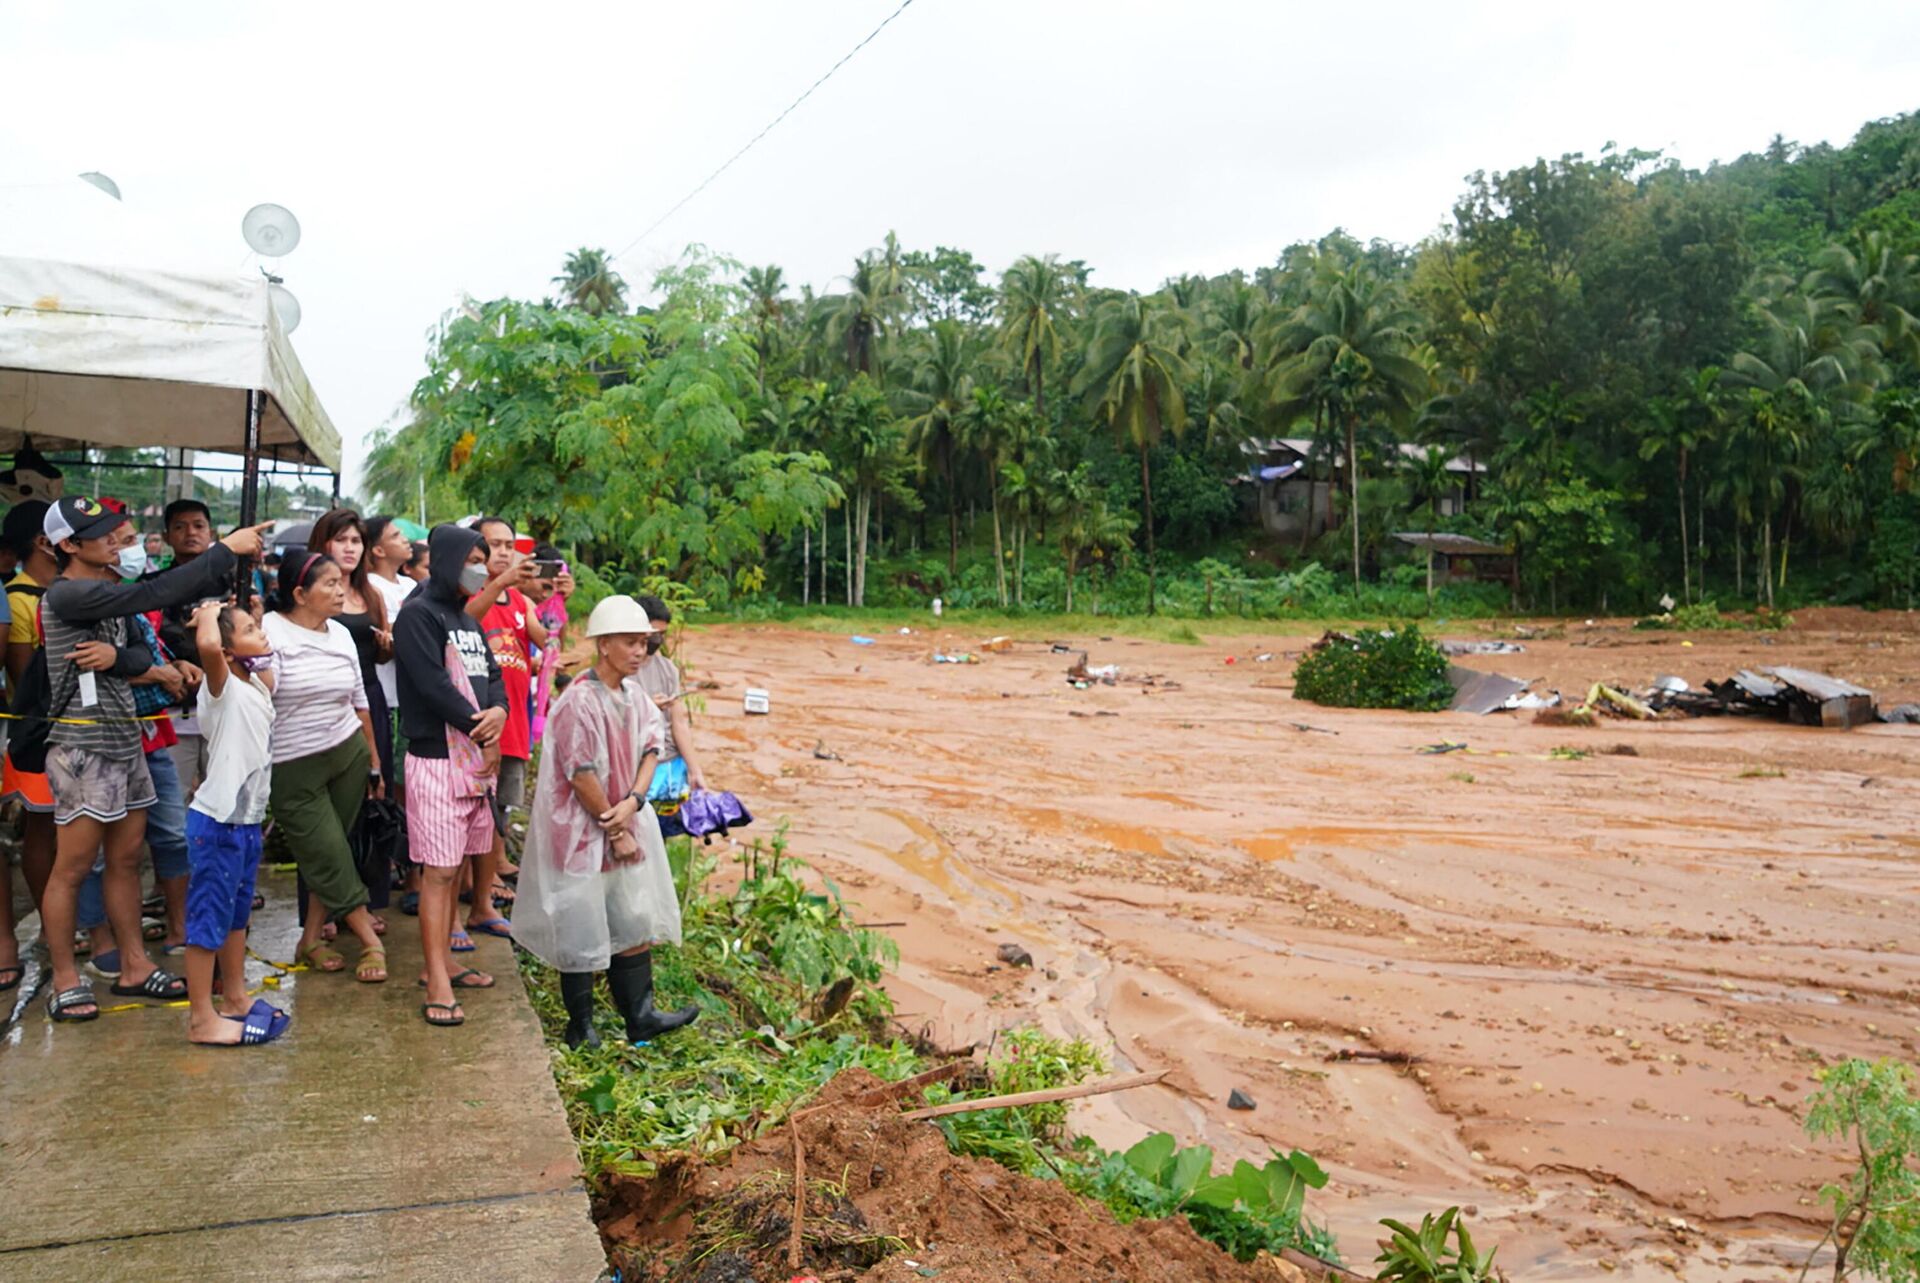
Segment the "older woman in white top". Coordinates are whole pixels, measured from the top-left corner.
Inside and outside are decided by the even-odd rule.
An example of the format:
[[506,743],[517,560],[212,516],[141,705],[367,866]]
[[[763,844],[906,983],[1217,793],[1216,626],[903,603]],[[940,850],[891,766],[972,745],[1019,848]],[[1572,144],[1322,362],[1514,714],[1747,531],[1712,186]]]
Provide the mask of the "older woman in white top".
[[347,630],[333,619],[345,605],[345,579],[339,565],[321,553],[286,557],[281,568],[275,612],[267,615],[263,625],[275,657],[271,808],[276,828],[284,834],[311,895],[296,960],[319,972],[343,971],[346,958],[320,938],[324,923],[336,920],[359,939],[362,946],[354,977],[369,984],[387,980],[386,955],[367,905],[368,892],[356,869],[348,838],[366,796],[379,794],[382,780],[373,760],[373,734],[359,656]]

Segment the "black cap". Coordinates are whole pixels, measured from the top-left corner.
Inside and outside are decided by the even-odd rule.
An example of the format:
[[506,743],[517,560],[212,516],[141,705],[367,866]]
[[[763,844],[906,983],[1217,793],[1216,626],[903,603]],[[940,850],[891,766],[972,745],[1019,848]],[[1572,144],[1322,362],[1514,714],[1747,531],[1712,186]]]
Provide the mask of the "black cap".
[[45,511],[42,530],[56,547],[66,539],[85,540],[100,537],[110,533],[130,521],[124,511],[114,511],[96,499],[85,497],[63,497]]

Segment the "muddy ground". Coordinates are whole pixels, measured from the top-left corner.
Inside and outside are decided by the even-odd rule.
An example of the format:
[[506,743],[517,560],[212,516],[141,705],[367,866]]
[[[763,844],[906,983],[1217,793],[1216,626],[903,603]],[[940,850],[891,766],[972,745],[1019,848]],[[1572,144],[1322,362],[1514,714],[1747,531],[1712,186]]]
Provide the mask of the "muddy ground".
[[[1335,1174],[1309,1211],[1337,1231],[1350,1262],[1372,1257],[1375,1220],[1464,1204],[1517,1278],[1775,1278],[1818,1237],[1814,1192],[1840,1162],[1802,1139],[1798,1111],[1820,1063],[1844,1055],[1913,1057],[1920,1034],[1914,893],[1920,886],[1920,728],[1876,726],[1840,733],[1733,719],[1552,728],[1515,716],[1420,715],[1323,709],[1292,699],[1291,662],[1313,637],[1305,628],[1184,645],[1053,634],[1040,622],[978,665],[932,665],[933,650],[980,649],[981,637],[952,632],[882,635],[875,646],[783,627],[712,628],[687,640],[694,677],[715,680],[697,724],[715,776],[769,822],[789,816],[796,850],[833,876],[900,943],[904,963],[891,986],[904,1023],[951,1047],[1029,1022],[1109,1047],[1118,1067],[1172,1068],[1167,1084],[1078,1106],[1074,1126],[1114,1147],[1161,1128],[1234,1158],[1299,1145]],[[1913,617],[1819,610],[1782,633],[1636,634],[1624,621],[1572,626],[1518,654],[1461,661],[1579,692],[1598,679],[1636,689],[1667,672],[1698,682],[1748,665],[1797,664],[1860,682],[1889,702],[1920,699],[1920,632]],[[1057,640],[1154,683],[1071,689]],[[1032,950],[1034,970],[1002,968],[995,949],[1009,940]],[[772,715],[743,716],[741,690],[769,689]],[[1507,636],[1510,624],[1442,629],[1443,637]],[[1234,1086],[1259,1102],[1250,1114],[1225,1108]],[[1438,741],[1466,741],[1466,752],[1420,755]],[[1549,756],[1565,744],[1594,751],[1574,761]]]

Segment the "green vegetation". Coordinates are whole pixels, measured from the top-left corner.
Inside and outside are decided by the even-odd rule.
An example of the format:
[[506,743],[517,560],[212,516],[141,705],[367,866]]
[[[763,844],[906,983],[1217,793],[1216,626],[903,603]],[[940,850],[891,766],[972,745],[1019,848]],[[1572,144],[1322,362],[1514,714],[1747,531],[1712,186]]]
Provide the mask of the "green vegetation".
[[[897,956],[890,941],[857,926],[836,886],[787,853],[784,826],[769,845],[757,842],[739,856],[739,884],[731,892],[710,886],[717,868],[704,850],[679,839],[668,848],[683,901],[683,946],[659,951],[655,969],[662,1003],[698,1002],[703,1014],[695,1024],[643,1049],[626,1045],[610,1007],[601,1007],[602,1046],[567,1050],[557,975],[522,953],[523,973],[553,1049],[554,1071],[590,1180],[616,1173],[650,1178],[672,1154],[712,1158],[782,1122],[838,1073],[856,1067],[893,1082],[934,1067],[936,1059],[889,1033],[891,1004],[876,984]],[[1060,1180],[1077,1193],[1105,1202],[1120,1220],[1185,1214],[1200,1234],[1246,1260],[1259,1251],[1294,1245],[1335,1260],[1331,1239],[1301,1214],[1305,1191],[1325,1185],[1325,1175],[1305,1154],[1278,1155],[1262,1170],[1242,1162],[1230,1176],[1212,1177],[1210,1150],[1179,1151],[1170,1135],[1152,1136],[1122,1156],[1067,1138],[1064,1103],[965,1112],[936,1120],[953,1152],[987,1158],[1027,1175]],[[996,1041],[982,1074],[963,1084],[937,1083],[922,1089],[926,1103],[1071,1086],[1106,1071],[1105,1061],[1090,1045],[1017,1029]],[[702,1250],[717,1250],[737,1229],[723,1213],[699,1231]]]
[[1330,634],[1300,660],[1295,672],[1295,698],[1330,706],[1435,711],[1449,707],[1454,691],[1447,677],[1448,663],[1443,653],[1414,626],[1406,625],[1388,631],[1362,630],[1352,635]]
[[1830,1244],[1835,1252],[1832,1279],[1837,1283],[1858,1274],[1893,1283],[1920,1281],[1920,1101],[1913,1095],[1913,1072],[1908,1066],[1889,1060],[1874,1062],[1853,1058],[1821,1071],[1819,1085],[1808,1101],[1804,1126],[1810,1138],[1839,1140],[1846,1146],[1856,1165],[1841,1179],[1822,1188],[1819,1196],[1832,1207],[1832,1223],[1799,1275],[1803,1281],[1815,1255]]
[[1677,606],[1669,613],[1639,620],[1634,627],[1645,630],[1696,631],[1723,630],[1775,631],[1791,626],[1791,617],[1781,612],[1762,609],[1747,615],[1730,615],[1722,613],[1715,601],[1707,601]]
[[1425,1215],[1417,1230],[1389,1217],[1380,1222],[1391,1232],[1376,1260],[1382,1267],[1376,1278],[1383,1283],[1483,1283],[1503,1277],[1494,1270],[1493,1261],[1497,1248],[1481,1255],[1472,1240],[1459,1207],[1451,1207],[1440,1213]]
[[[1054,253],[1024,254],[995,278],[964,248],[908,249],[890,235],[816,292],[772,265],[748,269],[697,250],[650,283],[643,306],[603,250],[575,250],[544,301],[496,299],[451,312],[435,335],[409,421],[376,441],[365,484],[381,507],[413,514],[423,476],[433,514],[500,508],[620,583],[650,575],[686,582],[718,609],[947,603],[1010,610],[1387,618],[1484,613],[1513,606],[1506,584],[1432,583],[1426,554],[1393,540],[1394,531],[1456,531],[1514,549],[1521,609],[1647,612],[1660,597],[1784,607],[1815,599],[1909,607],[1920,585],[1920,497],[1913,487],[1920,426],[1920,209],[1912,179],[1920,113],[1867,123],[1845,147],[1774,141],[1740,158],[1691,170],[1656,152],[1610,147],[1471,176],[1442,228],[1416,246],[1364,241],[1339,230],[1239,271],[1169,280],[1146,292],[1109,288],[1089,264]],[[1261,483],[1257,466],[1302,461],[1294,477]]]

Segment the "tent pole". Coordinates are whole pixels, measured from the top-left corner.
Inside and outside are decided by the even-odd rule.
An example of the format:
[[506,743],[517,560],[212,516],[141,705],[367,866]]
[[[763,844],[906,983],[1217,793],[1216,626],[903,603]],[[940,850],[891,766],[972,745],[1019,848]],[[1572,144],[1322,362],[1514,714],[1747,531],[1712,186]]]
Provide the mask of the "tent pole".
[[[249,389],[246,394],[246,411],[244,463],[240,505],[242,527],[258,524],[258,497],[260,469],[260,436],[265,394],[258,389]],[[244,608],[250,607],[253,593],[253,566],[241,565],[236,569],[235,584],[238,603]]]
[[340,506],[341,496],[341,475],[338,471],[332,474],[332,504],[336,509]]

